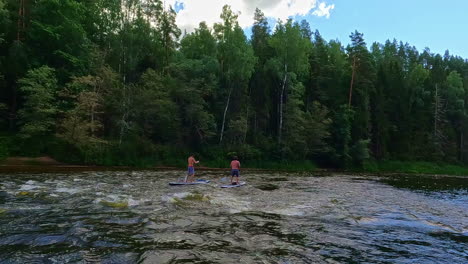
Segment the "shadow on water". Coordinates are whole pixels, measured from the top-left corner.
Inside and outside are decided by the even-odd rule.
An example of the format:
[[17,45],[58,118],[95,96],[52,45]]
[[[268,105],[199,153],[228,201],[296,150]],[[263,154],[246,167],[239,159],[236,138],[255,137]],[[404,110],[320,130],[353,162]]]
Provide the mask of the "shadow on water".
[[468,190],[468,177],[457,177],[443,176],[439,177],[435,176],[408,175],[398,176],[394,176],[384,177],[381,181],[392,186],[399,188],[404,188],[413,190],[432,191],[436,192],[439,191]]
[[[435,232],[430,234],[433,237],[440,239],[449,240],[459,243],[464,243],[468,244],[468,237],[467,235],[459,234],[451,232]],[[467,259],[468,261],[468,257],[467,255]]]
[[274,184],[269,183],[265,184],[257,185],[256,188],[257,188],[264,191],[271,191],[276,190],[280,187],[279,186]]

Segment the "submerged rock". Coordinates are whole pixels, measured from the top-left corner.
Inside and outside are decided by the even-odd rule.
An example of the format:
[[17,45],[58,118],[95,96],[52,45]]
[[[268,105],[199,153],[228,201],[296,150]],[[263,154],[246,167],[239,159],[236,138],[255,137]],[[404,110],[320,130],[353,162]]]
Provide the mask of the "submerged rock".
[[114,202],[103,200],[102,200],[99,202],[103,205],[114,208],[127,208],[128,206],[128,202],[126,201],[118,202]]
[[21,245],[31,245],[33,241],[34,238],[35,237],[29,234],[14,234],[16,235],[12,235],[0,238],[0,246],[4,246]]
[[269,178],[265,180],[270,181],[276,181],[278,182],[283,181],[287,181],[289,180],[285,177],[277,177],[273,178]]
[[146,252],[142,257],[139,262],[142,263],[162,263],[160,264],[168,263],[172,263],[177,257],[177,255],[173,253],[165,252]]
[[210,202],[212,198],[210,196],[202,194],[197,192],[192,192],[194,193],[185,193],[174,195],[174,196],[167,199],[170,202],[177,206],[185,207],[198,202]]
[[265,184],[261,185],[255,187],[261,190],[267,191],[271,191],[274,190],[279,189],[279,186],[272,184]]
[[33,245],[36,246],[45,246],[57,244],[66,242],[67,237],[63,235],[46,235],[44,236],[40,236],[34,240]]
[[205,202],[211,200],[211,198],[207,195],[202,194],[198,193],[192,193],[183,198],[183,199],[189,201],[201,201]]

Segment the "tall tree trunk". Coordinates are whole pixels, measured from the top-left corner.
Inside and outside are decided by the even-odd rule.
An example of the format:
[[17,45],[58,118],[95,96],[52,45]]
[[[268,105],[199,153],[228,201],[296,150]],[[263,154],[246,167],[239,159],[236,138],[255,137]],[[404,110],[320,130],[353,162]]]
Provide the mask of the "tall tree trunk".
[[163,68],[163,73],[165,72],[165,68],[169,65],[169,40],[170,36],[168,34],[166,35],[165,36],[165,45],[164,43],[165,47],[165,64]]
[[[19,0],[18,14],[17,23],[17,32],[16,40],[19,42],[23,40],[25,31],[26,23],[26,0]],[[16,83],[10,87],[12,87],[12,92],[10,104],[8,117],[9,121],[9,130],[13,132],[16,127],[17,111],[18,104],[17,99],[17,91],[18,87]],[[16,80],[19,78],[18,73],[16,73]],[[21,46],[22,50],[25,48]]]
[[464,125],[463,127],[464,118],[462,117],[459,121],[459,153],[458,158],[460,162],[463,162],[464,154]]
[[22,30],[23,34],[25,32],[25,28],[26,24],[25,25],[26,15],[26,1],[28,0],[22,0],[22,16],[23,14],[22,23]]
[[353,86],[355,74],[356,61],[356,57],[354,55],[353,59],[352,72],[352,76],[350,85],[349,94],[349,101],[348,106],[351,107],[352,99]]
[[436,83],[435,88],[436,88],[435,95],[435,103],[434,120],[434,136],[437,136],[437,129],[438,113],[438,108],[439,104],[438,97],[438,86]]
[[284,65],[285,68],[283,82],[280,94],[279,113],[279,117],[278,136],[278,144],[281,144],[282,138],[283,119],[283,106],[284,94],[286,85],[287,77],[287,64]]
[[255,144],[257,144],[257,135],[256,137],[257,133],[257,112],[254,108],[254,116],[253,131],[253,139]]
[[245,144],[247,136],[248,129],[249,125],[249,110],[250,106],[249,108],[250,105],[247,106],[246,121],[245,120],[246,124],[244,133],[243,142],[241,143]]
[[127,118],[128,113],[127,108],[127,99],[128,101],[126,90],[127,88],[125,84],[124,84],[123,88],[122,111],[123,112],[122,115],[120,127],[119,143],[119,147],[122,144],[123,138],[127,124],[126,120]]
[[461,127],[460,135],[460,139],[459,156],[459,161],[462,162],[463,162],[463,158],[464,144],[463,131]]
[[229,92],[229,93],[226,105],[223,116],[222,126],[220,135],[220,139],[219,143],[221,143],[223,139],[223,137],[225,125],[226,116],[230,101],[231,94],[232,92],[232,87]]
[[252,89],[250,85],[249,84],[248,101],[246,115],[246,124],[244,133],[243,142],[241,143],[245,144],[247,136],[249,125],[249,113],[250,107],[252,103],[251,98],[251,91]]
[[20,0],[19,3],[18,15],[17,24],[17,41],[20,41],[20,36],[22,21],[21,23],[23,12],[23,0]]
[[120,128],[119,139],[119,146],[121,146],[123,140],[123,136],[125,132],[126,120],[125,122],[126,118],[126,112],[124,112],[122,116],[121,124]]
[[[90,111],[91,121],[91,136],[94,137],[94,129],[95,111],[95,102],[93,100],[96,98],[90,98],[91,100],[91,107]],[[93,89],[93,96],[96,97],[96,84],[94,84]]]
[[[13,85],[12,86],[12,94],[10,107],[9,114],[9,128],[10,132],[14,132],[15,128],[16,121],[17,117],[17,85],[15,84]],[[18,78],[17,76],[16,79]]]
[[93,103],[91,110],[91,134],[93,138],[94,136],[94,131],[95,133],[94,124],[94,105]]

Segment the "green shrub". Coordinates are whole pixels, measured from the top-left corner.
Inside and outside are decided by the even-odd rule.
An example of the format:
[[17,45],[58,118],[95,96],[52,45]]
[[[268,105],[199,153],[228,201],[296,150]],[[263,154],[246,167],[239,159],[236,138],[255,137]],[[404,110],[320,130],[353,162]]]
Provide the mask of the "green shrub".
[[7,138],[4,137],[0,137],[0,161],[1,161],[5,159],[9,156],[9,150]]
[[364,161],[368,159],[369,159],[370,156],[368,148],[369,140],[360,140],[354,144],[350,150],[350,154],[352,158],[354,166],[361,167],[365,166],[364,165]]
[[367,172],[377,172],[379,171],[379,167],[377,162],[373,160],[365,160],[363,163],[362,169]]
[[317,166],[311,161],[306,160],[300,161],[287,161],[289,160],[279,161],[258,160],[256,161],[247,161],[243,163],[243,167],[262,169],[275,170],[299,171],[312,171],[316,170]]
[[468,175],[468,168],[462,166],[439,163],[420,161],[378,161],[380,162],[372,161],[365,161],[362,171],[367,172],[375,172],[373,173],[382,172],[409,173],[412,174],[437,174],[460,175]]

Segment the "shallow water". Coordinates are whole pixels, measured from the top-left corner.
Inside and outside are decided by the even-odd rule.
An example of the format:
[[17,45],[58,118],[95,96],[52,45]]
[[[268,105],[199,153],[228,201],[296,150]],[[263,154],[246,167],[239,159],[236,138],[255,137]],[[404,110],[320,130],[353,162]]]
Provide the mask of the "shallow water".
[[449,177],[385,177],[341,175],[318,177],[290,174],[258,174],[244,173],[243,179],[249,184],[240,188],[220,189],[222,173],[206,173],[199,176],[213,181],[209,184],[192,186],[170,186],[166,183],[182,176],[183,172],[146,172],[96,172],[65,174],[0,175],[0,263],[468,263],[468,179]]

